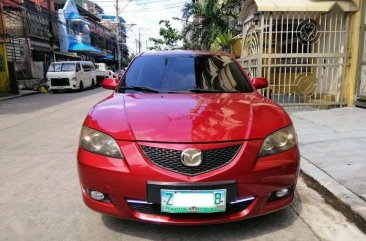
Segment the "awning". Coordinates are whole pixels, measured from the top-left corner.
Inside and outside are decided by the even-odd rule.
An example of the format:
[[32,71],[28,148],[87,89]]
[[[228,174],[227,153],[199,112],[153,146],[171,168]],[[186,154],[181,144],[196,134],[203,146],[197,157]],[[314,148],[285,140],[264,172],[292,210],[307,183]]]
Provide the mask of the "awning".
[[82,16],[78,13],[70,13],[67,15],[67,19],[72,20],[81,20],[82,18]]
[[357,5],[350,0],[346,1],[347,0],[339,1],[317,0],[254,0],[258,8],[258,12],[282,11],[293,11],[291,12],[300,11],[324,12],[328,12],[334,9],[339,9],[345,12],[349,12],[358,11]]
[[[99,14],[98,17],[103,20],[108,20],[112,22],[115,22],[116,21],[116,17],[117,16],[113,15]],[[126,23],[124,19],[120,16],[119,15],[119,20],[120,24],[122,24]]]
[[77,13],[70,13],[67,18],[67,19],[71,21],[80,23],[82,24],[89,25],[89,22],[79,14]]
[[106,59],[110,60],[114,59],[114,56],[110,54],[104,56],[102,56],[101,59]]
[[69,51],[74,52],[79,52],[92,55],[104,55],[104,52],[100,49],[89,44],[81,42],[74,42],[69,45]]
[[79,58],[81,57],[79,56],[75,53],[68,53],[58,52],[54,52],[55,56],[56,55],[67,57],[80,59]]

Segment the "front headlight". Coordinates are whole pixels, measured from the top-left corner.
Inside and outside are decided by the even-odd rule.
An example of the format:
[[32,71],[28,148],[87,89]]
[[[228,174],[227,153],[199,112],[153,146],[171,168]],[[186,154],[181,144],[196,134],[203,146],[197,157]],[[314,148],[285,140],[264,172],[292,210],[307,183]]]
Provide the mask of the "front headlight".
[[123,158],[123,156],[121,152],[119,147],[114,139],[108,135],[90,128],[83,126],[81,131],[80,138],[80,147],[88,151],[102,155],[112,157],[119,158]]
[[72,77],[74,78],[70,78],[71,81],[77,81],[77,77]]
[[259,157],[267,156],[270,155],[289,150],[290,149],[297,145],[297,138],[295,130],[293,126],[292,125],[277,131],[269,135],[264,141],[261,148],[259,153]]

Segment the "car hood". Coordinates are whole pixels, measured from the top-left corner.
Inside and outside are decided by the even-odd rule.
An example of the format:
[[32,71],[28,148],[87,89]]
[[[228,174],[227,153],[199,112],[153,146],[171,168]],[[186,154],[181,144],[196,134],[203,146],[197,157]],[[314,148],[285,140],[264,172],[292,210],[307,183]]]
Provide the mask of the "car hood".
[[206,142],[218,142],[244,140],[264,138],[272,132],[287,126],[291,124],[291,120],[283,109],[269,100],[256,93],[235,93],[169,94],[121,94],[115,93],[94,107],[83,124],[106,133],[119,140],[131,140],[155,142],[187,143]]

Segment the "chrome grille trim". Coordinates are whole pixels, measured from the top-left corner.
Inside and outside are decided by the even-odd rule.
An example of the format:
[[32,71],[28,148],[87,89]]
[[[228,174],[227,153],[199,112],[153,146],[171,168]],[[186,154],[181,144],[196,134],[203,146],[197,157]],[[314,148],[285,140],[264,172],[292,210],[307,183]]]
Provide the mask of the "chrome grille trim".
[[147,158],[155,165],[168,170],[178,173],[191,176],[197,175],[211,171],[217,169],[226,165],[230,163],[238,153],[240,149],[241,145],[237,145],[215,149],[202,150],[202,162],[200,166],[193,167],[189,167],[182,164],[181,159],[181,155],[182,151],[178,150],[167,149],[154,147],[146,146],[141,145],[140,147]]

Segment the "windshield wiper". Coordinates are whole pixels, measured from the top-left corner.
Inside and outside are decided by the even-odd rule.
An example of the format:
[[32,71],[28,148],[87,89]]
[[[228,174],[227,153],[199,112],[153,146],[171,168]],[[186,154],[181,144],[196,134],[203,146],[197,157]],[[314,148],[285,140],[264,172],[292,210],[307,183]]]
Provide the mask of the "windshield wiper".
[[144,92],[155,93],[159,93],[160,91],[156,89],[151,88],[142,86],[122,86],[118,89],[121,90],[132,90]]
[[207,89],[196,88],[192,89],[185,90],[187,91],[197,93],[237,93],[240,91],[229,91],[221,90]]

